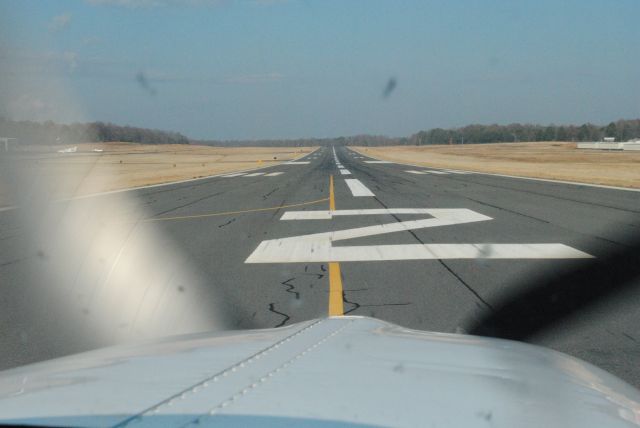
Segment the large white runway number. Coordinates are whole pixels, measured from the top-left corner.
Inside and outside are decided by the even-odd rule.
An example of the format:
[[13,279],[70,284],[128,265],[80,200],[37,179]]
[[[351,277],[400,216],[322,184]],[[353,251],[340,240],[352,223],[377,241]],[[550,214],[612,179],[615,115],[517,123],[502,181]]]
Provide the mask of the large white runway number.
[[333,246],[334,242],[350,239],[425,228],[492,220],[492,218],[468,209],[441,209],[402,208],[398,209],[375,209],[320,211],[296,211],[286,212],[280,220],[329,220],[336,216],[349,216],[403,214],[425,214],[431,217],[417,220],[394,222],[376,225],[262,241],[253,253],[246,259],[245,263],[272,263],[372,261],[432,259],[549,259],[591,258],[591,255],[559,243],[531,244],[462,243],[347,246]]

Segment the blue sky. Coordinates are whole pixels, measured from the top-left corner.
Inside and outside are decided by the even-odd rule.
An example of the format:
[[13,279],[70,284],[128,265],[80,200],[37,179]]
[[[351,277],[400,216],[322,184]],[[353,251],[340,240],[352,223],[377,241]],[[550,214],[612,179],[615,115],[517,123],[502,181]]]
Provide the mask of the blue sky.
[[[479,123],[533,122],[538,123],[605,123],[618,118],[640,118],[640,36],[638,24],[639,0],[602,1],[519,1],[237,0],[128,0],[0,1],[0,73],[1,114],[21,119],[72,121],[98,120],[178,131],[195,138],[232,139],[323,137],[368,133],[395,136],[408,135],[423,129]],[[390,77],[398,83],[387,99],[381,95]]]

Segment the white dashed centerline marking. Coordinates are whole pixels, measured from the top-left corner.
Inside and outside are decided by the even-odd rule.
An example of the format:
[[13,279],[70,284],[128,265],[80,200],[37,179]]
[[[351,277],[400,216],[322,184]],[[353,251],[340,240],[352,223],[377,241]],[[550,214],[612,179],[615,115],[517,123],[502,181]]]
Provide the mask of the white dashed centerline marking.
[[354,197],[371,197],[375,196],[360,180],[356,179],[344,179]]

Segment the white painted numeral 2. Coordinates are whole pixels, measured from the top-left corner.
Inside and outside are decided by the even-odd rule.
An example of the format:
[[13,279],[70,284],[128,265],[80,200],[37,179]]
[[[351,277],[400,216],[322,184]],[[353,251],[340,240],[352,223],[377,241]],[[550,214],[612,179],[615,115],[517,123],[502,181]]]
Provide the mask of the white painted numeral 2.
[[399,209],[370,209],[323,211],[292,211],[284,213],[280,220],[312,220],[331,219],[336,216],[351,216],[405,214],[428,214],[430,218],[390,223],[262,241],[250,256],[246,259],[245,263],[286,263],[309,262],[330,262],[445,259],[552,259],[593,258],[588,254],[560,243],[530,244],[508,244],[484,243],[373,245],[359,246],[333,246],[334,242],[350,239],[425,228],[492,220],[492,218],[468,209],[397,208]]

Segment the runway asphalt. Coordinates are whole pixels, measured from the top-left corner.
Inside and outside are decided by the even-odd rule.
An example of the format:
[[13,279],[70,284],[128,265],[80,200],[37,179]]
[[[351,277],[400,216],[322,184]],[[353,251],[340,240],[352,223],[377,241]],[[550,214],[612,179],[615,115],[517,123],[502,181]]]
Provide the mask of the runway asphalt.
[[[196,300],[220,313],[224,328],[243,329],[274,327],[339,313],[372,316],[410,328],[443,332],[464,332],[467,324],[490,309],[506,291],[514,291],[527,280],[543,273],[560,272],[627,245],[640,233],[640,192],[513,178],[379,162],[343,147],[322,148],[300,160],[250,172],[125,192],[144,215],[136,214],[135,233],[150,227],[163,233],[163,243],[179,253],[206,284]],[[48,258],[24,239],[24,212],[20,209],[0,212],[0,347],[7,350],[0,359],[0,369],[105,344],[100,341],[78,341],[69,346],[38,346],[53,331],[29,322],[29,295],[20,290],[33,286],[32,265]],[[640,286],[636,292],[587,313],[535,339],[536,343],[582,358],[640,388]],[[120,194],[85,199],[77,203],[110,206],[109,217],[130,221],[131,206],[110,205]],[[136,239],[132,232],[117,246],[119,255],[105,256],[109,275],[100,285],[104,288]],[[74,282],[84,275],[79,261]],[[169,269],[171,263],[163,259],[158,268]],[[66,331],[63,336],[74,336],[74,331]],[[89,245],[81,251],[92,253]]]

